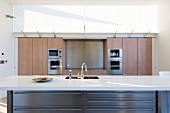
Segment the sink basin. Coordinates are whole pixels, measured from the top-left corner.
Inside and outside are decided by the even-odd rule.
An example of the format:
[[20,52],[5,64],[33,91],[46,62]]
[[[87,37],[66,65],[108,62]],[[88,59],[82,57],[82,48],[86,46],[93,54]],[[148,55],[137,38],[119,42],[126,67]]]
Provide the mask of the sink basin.
[[[97,76],[85,76],[84,79],[99,79],[99,77]],[[81,79],[81,78],[76,76],[72,76],[71,79]],[[68,76],[64,79],[69,79],[69,76]]]
[[99,77],[97,76],[85,76],[84,79],[99,79]]
[[[72,75],[71,79],[82,79],[80,78],[75,76],[73,77]],[[64,79],[69,79],[69,76],[68,76]]]

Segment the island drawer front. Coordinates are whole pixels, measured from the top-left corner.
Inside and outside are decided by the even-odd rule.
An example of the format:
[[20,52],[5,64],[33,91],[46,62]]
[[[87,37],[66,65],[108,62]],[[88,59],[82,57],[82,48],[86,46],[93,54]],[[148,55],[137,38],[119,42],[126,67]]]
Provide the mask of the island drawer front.
[[156,95],[157,94],[153,91],[104,91],[106,92],[102,91],[94,92],[92,91],[88,91],[90,92],[86,92],[86,98],[106,98],[104,97],[109,98],[109,97],[114,98],[127,98],[136,99],[138,98],[143,99],[141,98],[145,99],[149,99],[147,100],[154,99],[155,99]]
[[96,100],[95,98],[95,100],[89,99],[91,100],[86,99],[86,105],[89,106],[112,106],[126,108],[155,108],[156,104],[155,105],[155,101],[151,100],[152,101],[143,101],[139,100],[141,101],[136,100],[138,101],[124,100],[118,100],[108,99],[104,98],[106,99],[100,99]]
[[152,109],[121,109],[123,110],[119,109],[116,109],[112,108],[114,109],[110,108],[100,108],[102,109],[88,108],[90,109],[86,109],[86,113],[156,113],[156,111]]
[[105,92],[86,92],[86,96],[85,103],[86,101],[86,106],[112,106],[116,108],[136,108],[134,109],[141,108],[154,109],[156,106],[156,93],[154,92],[138,92],[136,91],[132,92],[122,91],[118,92],[112,91],[107,91]]
[[61,105],[68,106],[77,106],[77,105],[79,106],[84,105],[84,96],[83,92],[58,92],[60,91],[56,92],[47,92],[43,91],[33,92],[35,91],[23,92],[22,91],[16,92],[17,91],[13,92],[13,105],[16,106],[63,106]]
[[62,108],[64,109],[17,109],[12,112],[15,113],[84,113],[84,110],[82,109],[73,109],[75,108],[66,109]]

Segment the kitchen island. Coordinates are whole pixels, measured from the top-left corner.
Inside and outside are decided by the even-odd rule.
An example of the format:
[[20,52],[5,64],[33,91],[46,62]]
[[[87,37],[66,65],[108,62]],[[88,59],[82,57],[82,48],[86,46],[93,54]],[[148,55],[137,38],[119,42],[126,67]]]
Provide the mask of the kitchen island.
[[148,76],[108,76],[102,75],[104,76],[99,76],[99,79],[83,79],[85,80],[78,79],[74,79],[70,80],[64,78],[67,76],[50,76],[54,79],[49,82],[40,83],[36,83],[32,81],[32,79],[41,76],[15,76],[4,78],[0,80],[0,90],[8,90],[8,113],[106,113],[104,112],[113,113],[170,113],[170,97],[170,92],[169,94],[170,88],[170,77]]

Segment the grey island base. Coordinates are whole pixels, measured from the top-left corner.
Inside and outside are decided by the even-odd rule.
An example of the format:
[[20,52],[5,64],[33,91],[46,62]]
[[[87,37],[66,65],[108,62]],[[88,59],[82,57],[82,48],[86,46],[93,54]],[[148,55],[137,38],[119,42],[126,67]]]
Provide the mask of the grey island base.
[[8,113],[170,113],[170,77],[160,77],[156,76],[148,77],[144,76],[140,77],[124,76],[120,77],[120,76],[114,77],[116,76],[99,76],[98,75],[99,79],[87,80],[69,80],[64,78],[67,76],[61,76],[53,77],[53,81],[46,83],[33,83],[32,79],[38,76],[21,76],[17,77],[13,76],[14,77],[9,77],[4,79],[0,79],[0,90],[8,90],[8,96],[7,98],[8,102],[7,107],[8,105]]
[[[8,113],[158,113],[158,92],[154,91],[8,91]],[[162,112],[165,113],[167,112]]]

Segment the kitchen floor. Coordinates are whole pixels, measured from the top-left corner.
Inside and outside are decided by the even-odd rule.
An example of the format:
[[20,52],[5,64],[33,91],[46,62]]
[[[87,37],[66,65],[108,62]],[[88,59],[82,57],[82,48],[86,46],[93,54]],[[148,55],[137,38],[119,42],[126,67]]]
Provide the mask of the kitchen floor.
[[1,99],[0,100],[0,113],[7,113],[7,98],[6,97]]

